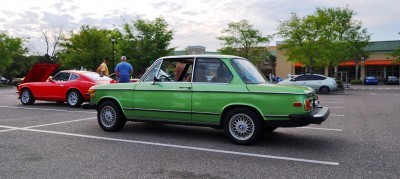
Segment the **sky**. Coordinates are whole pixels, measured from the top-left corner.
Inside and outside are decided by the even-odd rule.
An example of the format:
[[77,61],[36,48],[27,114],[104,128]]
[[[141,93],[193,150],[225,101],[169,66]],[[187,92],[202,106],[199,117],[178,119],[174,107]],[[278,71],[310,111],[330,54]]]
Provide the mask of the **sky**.
[[[275,33],[280,21],[288,20],[293,12],[302,17],[314,13],[317,7],[348,7],[357,13],[353,20],[362,21],[363,25],[371,34],[371,41],[400,40],[400,22],[399,8],[400,0],[388,0],[382,1],[372,0],[252,0],[135,0],[16,0],[0,0],[0,31],[7,31],[9,35],[26,39],[26,46],[39,52],[44,52],[46,47],[43,38],[42,31],[52,32],[60,28],[66,33],[70,31],[78,32],[82,24],[108,29],[120,28],[122,24],[129,23],[138,17],[152,20],[158,17],[163,17],[174,32],[174,38],[171,43],[171,47],[175,47],[178,50],[183,50],[188,46],[198,45],[205,46],[207,51],[215,51],[222,47],[220,41],[215,38],[222,35],[221,31],[231,22],[236,22],[245,19],[264,35],[270,35]],[[282,41],[276,36],[268,45],[275,45],[277,41]]]

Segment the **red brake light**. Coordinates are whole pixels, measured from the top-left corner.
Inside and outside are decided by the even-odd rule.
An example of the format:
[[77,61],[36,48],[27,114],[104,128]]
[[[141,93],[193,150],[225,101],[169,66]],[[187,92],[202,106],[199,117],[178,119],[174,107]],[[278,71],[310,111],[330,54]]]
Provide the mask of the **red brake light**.
[[296,107],[302,107],[302,103],[300,102],[293,102],[293,106]]

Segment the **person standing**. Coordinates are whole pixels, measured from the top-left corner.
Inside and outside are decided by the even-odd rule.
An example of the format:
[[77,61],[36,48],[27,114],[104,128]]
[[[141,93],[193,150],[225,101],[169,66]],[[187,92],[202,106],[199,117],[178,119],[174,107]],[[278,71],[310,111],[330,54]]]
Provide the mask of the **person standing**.
[[97,70],[97,74],[98,72],[100,76],[109,76],[109,73],[107,65],[109,61],[108,57],[105,57],[102,64],[101,63]]
[[131,65],[127,62],[126,61],[126,56],[122,56],[121,58],[121,62],[117,64],[117,66],[115,68],[115,72],[117,76],[117,79],[119,83],[123,83],[130,82],[130,76],[133,72],[133,69]]

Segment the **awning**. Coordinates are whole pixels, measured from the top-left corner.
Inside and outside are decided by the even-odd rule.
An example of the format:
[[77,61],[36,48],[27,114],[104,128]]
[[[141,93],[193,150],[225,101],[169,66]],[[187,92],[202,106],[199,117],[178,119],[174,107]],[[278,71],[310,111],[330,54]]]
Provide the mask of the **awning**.
[[365,63],[366,67],[367,66],[379,65],[377,66],[381,65],[397,65],[393,63],[395,61],[393,60],[366,60]]

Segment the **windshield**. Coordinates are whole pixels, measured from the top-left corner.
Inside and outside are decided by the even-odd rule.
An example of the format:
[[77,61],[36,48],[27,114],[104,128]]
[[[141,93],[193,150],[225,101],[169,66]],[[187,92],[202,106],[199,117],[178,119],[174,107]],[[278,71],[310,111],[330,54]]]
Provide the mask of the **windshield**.
[[266,79],[252,63],[247,60],[243,59],[233,59],[232,62],[233,67],[235,68],[239,75],[245,83],[268,83]]

